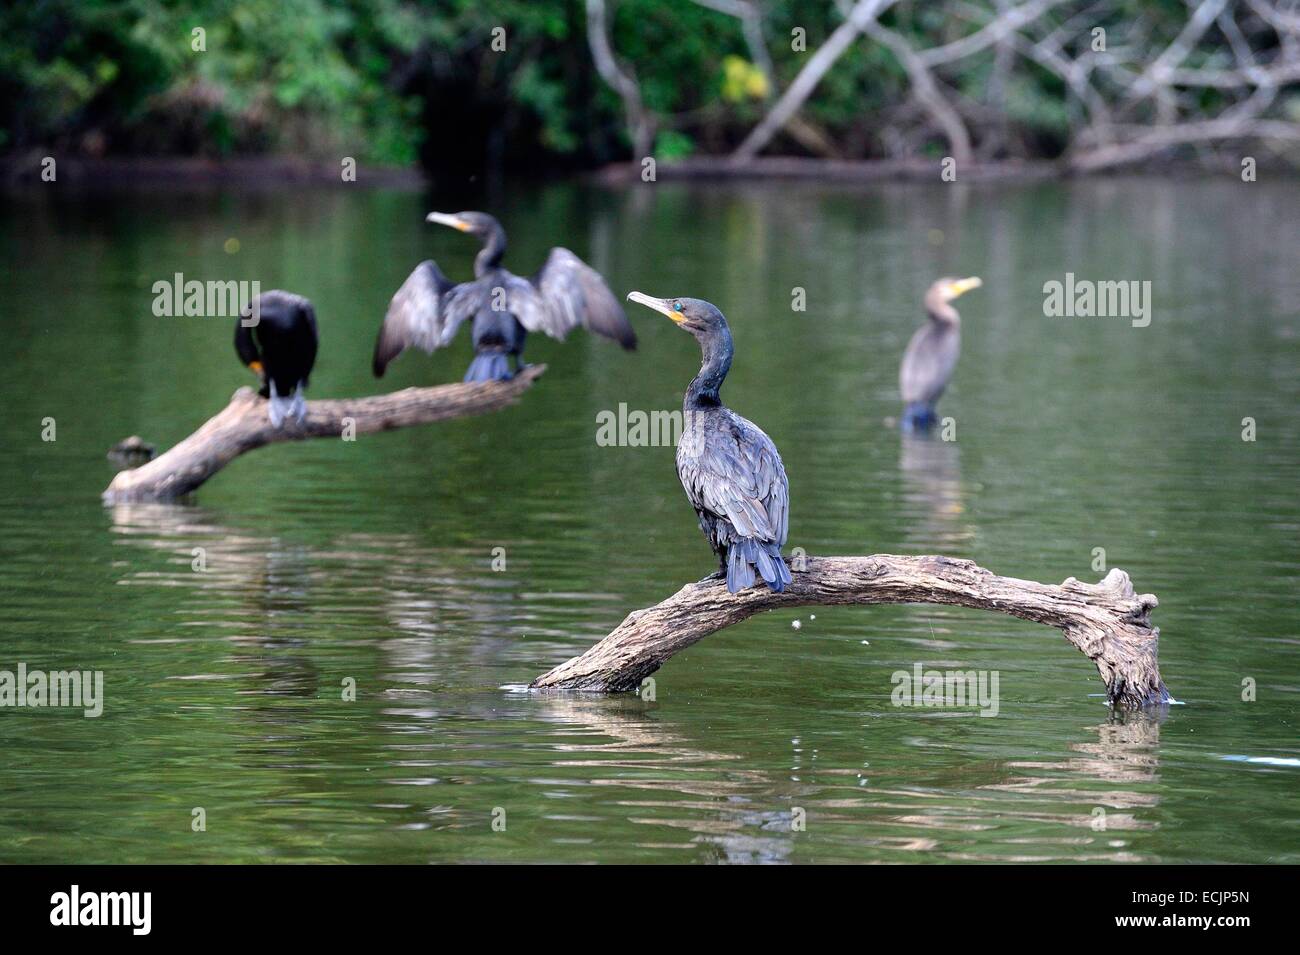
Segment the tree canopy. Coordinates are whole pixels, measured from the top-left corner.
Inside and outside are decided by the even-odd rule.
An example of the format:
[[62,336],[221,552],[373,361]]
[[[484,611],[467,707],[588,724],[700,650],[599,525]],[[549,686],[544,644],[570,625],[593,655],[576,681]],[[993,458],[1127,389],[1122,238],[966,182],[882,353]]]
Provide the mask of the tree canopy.
[[[659,158],[753,150],[755,131],[795,83],[813,86],[758,147],[769,153],[849,158],[949,155],[965,145],[978,158],[1055,158],[1077,149],[1142,150],[1155,126],[1167,129],[1154,149],[1250,136],[1288,140],[1300,118],[1300,12],[1274,0],[1209,0],[1194,8],[1179,0],[858,0],[212,0],[20,0],[0,10],[0,153],[43,147],[87,155],[349,155],[373,163],[515,167],[540,170],[630,158],[640,129]],[[805,74],[813,57],[829,53],[834,39],[839,53],[819,76]],[[592,23],[603,23],[608,60],[600,63]]]

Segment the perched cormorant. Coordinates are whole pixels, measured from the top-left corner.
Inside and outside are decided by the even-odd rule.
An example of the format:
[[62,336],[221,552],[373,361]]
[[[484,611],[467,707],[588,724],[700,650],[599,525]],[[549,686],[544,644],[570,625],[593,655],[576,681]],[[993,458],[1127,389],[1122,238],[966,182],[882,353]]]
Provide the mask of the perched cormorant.
[[256,323],[248,327],[243,323],[253,315],[253,303],[244,308],[236,326],[234,342],[236,351],[242,362],[262,378],[261,395],[269,398],[268,413],[273,426],[280,427],[286,415],[292,413],[301,423],[306,413],[304,393],[318,348],[317,324],[312,303],[304,297],[280,290],[274,290],[261,294],[256,300]]
[[960,353],[960,315],[950,303],[965,292],[980,287],[983,282],[977,277],[961,279],[944,278],[935,282],[925,294],[924,303],[929,319],[912,337],[905,352],[900,369],[900,390],[905,406],[900,425],[906,430],[921,430],[931,427],[937,420],[935,406],[950,380]]
[[495,218],[482,212],[433,213],[426,219],[476,236],[484,245],[475,260],[475,281],[456,284],[447,279],[431,259],[418,265],[392,299],[376,343],[372,368],[376,377],[382,377],[387,365],[408,347],[416,346],[429,353],[450,343],[461,323],[471,318],[475,354],[463,381],[502,380],[512,377],[506,356],[513,357],[515,373],[520,370],[527,331],[541,331],[561,341],[573,327],[581,326],[619,342],[626,349],[635,349],[636,337],[620,305],[600,275],[570,251],[560,247],[552,248],[544,265],[530,280],[517,276],[500,266],[506,247],[505,232]]
[[699,520],[700,527],[720,561],[729,592],[736,593],[755,584],[756,575],[775,592],[781,592],[793,579],[779,551],[787,539],[789,494],[787,477],[776,446],[760,428],[720,403],[720,389],[733,361],[733,342],[726,319],[713,304],[694,298],[657,299],[634,291],[627,298],[660,312],[695,336],[702,349],[704,362],[684,397],[684,425],[676,453],[678,475]]

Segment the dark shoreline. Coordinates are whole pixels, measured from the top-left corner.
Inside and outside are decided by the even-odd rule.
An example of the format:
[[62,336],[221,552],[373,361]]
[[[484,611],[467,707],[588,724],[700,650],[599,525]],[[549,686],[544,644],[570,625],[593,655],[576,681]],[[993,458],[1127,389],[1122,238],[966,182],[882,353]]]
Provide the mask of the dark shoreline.
[[[885,181],[941,181],[941,160],[837,160],[796,157],[763,157],[737,162],[727,157],[699,157],[672,162],[658,163],[655,179],[666,181],[815,181],[827,183],[873,183]],[[988,181],[1039,180],[1065,177],[1067,173],[1062,165],[1047,161],[1001,161],[965,165],[959,170],[955,181]],[[639,162],[609,164],[593,174],[599,182],[617,185],[640,181],[643,169]]]
[[[657,164],[655,181],[799,181],[843,184],[893,182],[942,182],[942,159],[872,160],[836,160],[796,157],[762,157],[738,162],[726,157],[701,157]],[[1232,164],[1217,165],[1200,162],[1151,160],[1141,163],[1089,171],[1072,168],[1063,160],[1002,160],[964,164],[957,169],[953,182],[984,183],[1120,178],[1151,176],[1185,178],[1240,177],[1240,168]],[[598,181],[612,186],[640,182],[643,170],[639,161],[609,164],[591,174]],[[1290,179],[1300,177],[1300,168],[1279,164],[1260,167],[1260,171]]]
[[[214,159],[195,157],[146,158],[142,157],[98,158],[62,157],[55,154],[57,182],[77,187],[172,188],[189,189],[208,186],[273,189],[286,185],[320,186],[344,183],[341,161],[319,161],[279,156]],[[415,168],[359,165],[348,185],[366,187],[423,188],[427,181],[422,172]],[[35,152],[19,156],[0,157],[0,184],[10,190],[45,184],[41,178],[42,164],[46,154]]]
[[[173,188],[183,190],[210,188],[275,189],[286,186],[323,187],[343,182],[340,163],[279,156],[214,159],[195,157],[148,158],[144,157],[89,158],[57,156],[57,183],[78,188]],[[941,160],[832,160],[796,157],[762,157],[738,163],[726,157],[701,157],[657,164],[654,181],[683,182],[814,182],[845,185],[890,182],[943,182]],[[1015,160],[968,164],[957,170],[956,183],[1000,183],[1142,176],[1197,178],[1238,174],[1235,167],[1216,168],[1200,163],[1149,163],[1089,173],[1076,172],[1060,161]],[[426,189],[432,182],[419,167],[359,166],[347,184],[364,188]],[[0,157],[0,190],[15,192],[46,184],[40,179],[44,154],[32,153],[21,156]],[[621,162],[569,175],[613,188],[642,182],[640,162]],[[1284,166],[1270,169],[1272,174],[1295,179],[1298,170]]]

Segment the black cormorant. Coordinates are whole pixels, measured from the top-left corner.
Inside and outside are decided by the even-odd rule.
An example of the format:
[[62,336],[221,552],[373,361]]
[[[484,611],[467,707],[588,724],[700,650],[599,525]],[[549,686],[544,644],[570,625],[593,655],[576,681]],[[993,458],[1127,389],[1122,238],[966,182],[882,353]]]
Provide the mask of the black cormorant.
[[699,519],[700,526],[720,562],[729,592],[736,593],[753,585],[758,576],[775,592],[781,592],[793,579],[779,551],[787,539],[789,494],[787,477],[776,446],[760,428],[720,403],[720,389],[732,363],[733,345],[727,320],[713,304],[694,298],[657,299],[634,291],[627,298],[660,312],[695,336],[704,354],[701,369],[687,390],[684,401],[684,423],[676,454],[678,476]]
[[944,278],[935,282],[926,293],[923,301],[930,320],[912,336],[903,358],[899,378],[901,395],[905,405],[901,425],[906,430],[921,430],[931,427],[937,420],[935,406],[950,380],[960,353],[960,316],[950,302],[966,292],[983,284],[977,276],[963,279]]
[[[262,378],[261,395],[269,398],[268,411],[274,427],[280,427],[286,415],[292,413],[300,423],[306,414],[304,393],[318,349],[317,324],[312,303],[304,297],[280,290],[273,290],[262,294],[242,311],[235,330],[235,349],[242,362]],[[255,324],[244,325],[255,316]]]
[[457,284],[446,278],[431,259],[418,265],[392,299],[376,343],[372,366],[375,377],[382,377],[387,365],[408,347],[416,346],[429,353],[450,343],[461,323],[472,318],[472,337],[475,354],[463,381],[502,380],[512,377],[506,358],[512,355],[515,373],[522,367],[522,352],[528,331],[540,331],[561,340],[577,325],[616,340],[626,349],[635,349],[636,337],[620,305],[600,275],[570,251],[560,247],[552,248],[544,265],[530,280],[517,276],[500,266],[506,247],[505,231],[493,217],[482,212],[432,213],[426,219],[477,236],[484,245],[475,260],[475,280]]

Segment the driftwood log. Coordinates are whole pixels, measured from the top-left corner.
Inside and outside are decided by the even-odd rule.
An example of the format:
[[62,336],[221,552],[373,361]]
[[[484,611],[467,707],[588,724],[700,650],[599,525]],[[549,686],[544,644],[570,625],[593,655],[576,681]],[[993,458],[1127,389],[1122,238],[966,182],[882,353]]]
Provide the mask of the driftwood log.
[[1127,573],[1115,568],[1098,584],[1086,584],[1070,578],[1058,586],[999,576],[967,560],[935,556],[808,557],[803,570],[794,572],[792,585],[781,595],[759,586],[731,596],[720,578],[712,577],[686,586],[656,606],[632,612],[616,629],[589,650],[535,679],[532,689],[613,692],[633,690],[670,657],[710,634],[763,611],[815,605],[927,603],[956,605],[999,612],[1061,629],[1068,641],[1096,664],[1110,703],[1118,708],[1135,708],[1168,702],[1169,696],[1160,676],[1157,657],[1158,630],[1149,623],[1149,611],[1158,605],[1153,594],[1135,594]]
[[512,404],[547,368],[540,364],[527,367],[509,381],[446,384],[432,387],[410,388],[387,394],[357,398],[307,401],[307,415],[301,424],[290,417],[277,429],[268,421],[267,402],[247,386],[236,391],[228,405],[199,429],[160,456],[138,468],[119,472],[102,495],[105,504],[173,499],[188,494],[239,455],[275,442],[325,437],[338,439],[349,425],[351,434],[371,433],[490,412]]

